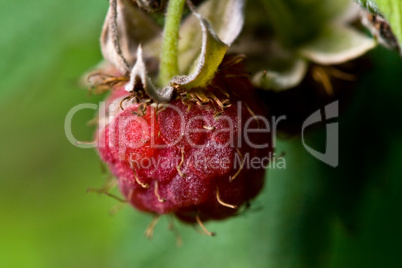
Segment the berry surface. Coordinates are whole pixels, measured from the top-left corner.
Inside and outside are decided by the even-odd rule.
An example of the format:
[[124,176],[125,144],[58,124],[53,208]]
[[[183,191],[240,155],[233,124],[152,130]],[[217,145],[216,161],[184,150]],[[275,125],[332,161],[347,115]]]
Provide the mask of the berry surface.
[[[253,95],[253,88],[246,77],[228,77],[232,71],[219,71],[208,87],[204,89],[215,94],[218,98],[223,96],[222,91],[229,93],[231,106],[221,110],[213,103],[201,105],[193,101],[187,101],[179,97],[165,105],[148,105],[142,113],[139,108],[139,104],[130,101],[125,103],[124,111],[119,108],[116,112],[109,112],[109,123],[99,130],[98,151],[103,161],[107,163],[111,171],[118,179],[120,190],[127,201],[138,210],[154,214],[174,214],[183,221],[191,223],[196,221],[196,216],[203,221],[224,219],[237,214],[240,208],[260,192],[264,183],[264,167],[250,165],[253,159],[261,160],[271,157],[272,151],[271,133],[267,130],[268,126],[261,118],[265,113]],[[122,98],[128,95],[121,87],[113,91],[105,105],[117,107]]]

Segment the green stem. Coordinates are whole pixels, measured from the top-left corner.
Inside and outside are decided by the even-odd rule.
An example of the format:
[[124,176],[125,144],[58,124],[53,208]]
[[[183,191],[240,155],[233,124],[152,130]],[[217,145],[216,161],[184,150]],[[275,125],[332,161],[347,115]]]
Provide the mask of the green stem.
[[163,43],[162,44],[162,52],[161,57],[159,78],[159,82],[161,86],[165,86],[170,82],[171,78],[179,74],[178,57],[178,44],[180,25],[185,2],[185,0],[170,0],[168,4],[167,14],[165,23]]

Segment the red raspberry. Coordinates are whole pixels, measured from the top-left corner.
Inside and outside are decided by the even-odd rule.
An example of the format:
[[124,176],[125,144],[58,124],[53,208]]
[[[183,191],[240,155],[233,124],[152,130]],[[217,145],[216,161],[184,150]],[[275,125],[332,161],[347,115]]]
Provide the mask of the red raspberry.
[[[157,110],[155,105],[146,106],[146,113],[142,115],[138,104],[131,104],[123,111],[118,112],[116,116],[100,133],[98,148],[101,157],[108,165],[111,171],[118,179],[120,189],[126,200],[139,210],[155,214],[173,213],[181,220],[192,223],[198,220],[205,221],[211,219],[220,220],[236,214],[241,206],[257,195],[263,187],[264,175],[264,166],[250,167],[251,159],[269,158],[272,151],[271,134],[266,131],[244,133],[245,123],[250,120],[248,129],[253,130],[260,128],[267,129],[266,123],[256,117],[265,114],[253,96],[253,89],[247,78],[238,76],[229,78],[228,71],[220,71],[206,89],[217,96],[223,96],[221,89],[229,93],[231,106],[218,115],[213,103],[203,107],[193,102],[183,101],[179,98],[173,101],[166,106]],[[123,88],[114,92],[108,101],[118,103],[122,97]],[[257,149],[251,144],[266,144],[265,148]]]

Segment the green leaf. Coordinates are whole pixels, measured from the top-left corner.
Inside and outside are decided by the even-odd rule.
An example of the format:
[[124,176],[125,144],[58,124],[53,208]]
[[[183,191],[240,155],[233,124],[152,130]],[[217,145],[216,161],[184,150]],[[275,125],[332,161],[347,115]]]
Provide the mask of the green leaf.
[[369,11],[374,14],[380,14],[387,20],[391,27],[394,34],[398,40],[401,47],[402,41],[402,2],[399,0],[372,0],[374,1],[366,0],[356,0],[361,6]]
[[324,65],[339,64],[358,57],[377,46],[375,40],[349,27],[338,25],[328,25],[319,36],[301,48],[300,52],[303,56],[312,61]]
[[243,26],[244,20],[243,10],[244,4],[244,0],[210,0],[201,8],[199,12],[210,24],[219,38],[226,44],[231,45],[237,37],[241,31]]
[[316,36],[326,24],[343,13],[350,3],[350,0],[339,0],[335,1],[331,0],[311,0],[307,1],[299,0],[261,0],[262,3],[267,13],[267,18],[274,29],[276,34],[280,39],[282,43],[285,47],[296,47]]
[[198,13],[194,12],[194,14],[198,19],[201,26],[203,39],[202,40],[202,45],[201,52],[196,68],[195,72],[190,75],[181,76],[177,76],[172,79],[170,83],[172,85],[176,84],[181,86],[187,89],[198,87],[204,87],[211,81],[213,77],[224,57],[229,47],[229,45],[222,42],[213,30],[210,24]]
[[[229,45],[234,41],[239,34],[242,28],[244,20],[243,10],[244,0],[210,0],[205,2],[198,8],[197,12],[207,20],[220,40]],[[200,26],[199,18],[193,14],[185,20],[180,31],[179,52],[179,65],[180,73],[189,73],[194,61],[196,61],[200,53],[202,45],[203,32]]]
[[[184,88],[189,89],[197,87],[204,87],[212,80],[230,45],[240,33],[243,23],[243,0],[211,1],[207,2],[200,8],[205,14],[211,18],[224,41],[215,32],[210,22],[205,19],[198,11],[192,10],[194,16],[190,17],[183,25],[180,34],[188,45],[188,52],[193,55],[189,58],[191,61],[185,60],[186,64],[191,63],[193,56],[198,56],[194,72],[189,75],[176,76],[170,81],[169,86],[159,89],[155,89],[150,80],[146,74],[146,67],[143,61],[141,46],[137,53],[137,64],[132,68],[130,82],[126,85],[126,90],[130,92],[135,88],[135,83],[140,82],[150,96],[156,101],[164,104],[170,100],[175,85],[179,85]],[[195,36],[201,36],[201,53],[198,52],[197,44]],[[197,23],[200,27],[196,27],[193,23],[194,18]],[[180,54],[187,52],[178,50]],[[179,58],[179,62],[182,62],[183,58]]]
[[363,8],[367,10],[373,14],[380,15],[382,15],[376,3],[376,1],[366,0],[356,0],[361,6]]
[[273,69],[269,69],[266,71],[262,71],[258,73],[253,77],[252,81],[253,85],[259,88],[270,90],[279,91],[291,88],[299,84],[302,80],[307,72],[308,66],[307,62],[300,58],[294,60],[290,62],[286,69],[279,70]]

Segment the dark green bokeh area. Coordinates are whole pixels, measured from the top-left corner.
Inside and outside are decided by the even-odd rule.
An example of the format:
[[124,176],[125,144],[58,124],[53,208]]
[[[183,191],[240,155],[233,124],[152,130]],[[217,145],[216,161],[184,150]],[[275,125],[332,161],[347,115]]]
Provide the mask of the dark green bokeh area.
[[[265,189],[255,202],[252,210],[243,216],[222,222],[208,223],[207,228],[219,234],[214,238],[203,236],[190,227],[176,223],[176,227],[183,235],[184,245],[180,248],[175,247],[175,236],[167,229],[167,221],[164,217],[156,227],[154,239],[150,241],[144,237],[144,230],[152,218],[126,206],[113,217],[108,210],[119,203],[109,197],[86,193],[87,188],[100,187],[106,178],[101,172],[100,163],[94,150],[77,148],[68,142],[64,130],[64,119],[69,110],[79,103],[98,103],[101,98],[88,96],[87,92],[77,85],[82,74],[101,59],[98,38],[107,8],[107,1],[92,0],[80,1],[28,0],[12,1],[0,0],[0,24],[2,28],[0,40],[0,127],[0,267],[175,267],[268,267],[272,268],[301,267],[365,267],[402,267],[402,175],[402,77],[402,62],[398,55],[380,48],[370,53],[374,66],[362,77],[351,105],[340,118],[340,166],[335,169],[326,166],[306,152],[298,138],[279,141],[277,151],[286,153],[286,170],[269,169]],[[86,124],[96,114],[93,110],[78,112],[73,121],[73,133],[79,139],[91,141],[94,129]],[[311,142],[319,145],[325,133],[317,133],[310,137]]]

